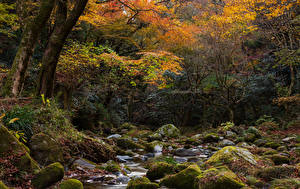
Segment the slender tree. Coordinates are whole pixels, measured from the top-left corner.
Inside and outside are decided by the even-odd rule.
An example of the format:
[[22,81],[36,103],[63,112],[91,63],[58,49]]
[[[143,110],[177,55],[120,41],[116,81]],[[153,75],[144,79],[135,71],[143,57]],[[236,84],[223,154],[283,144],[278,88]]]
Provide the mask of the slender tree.
[[22,38],[16,56],[15,56],[12,68],[9,73],[4,87],[2,91],[4,95],[9,95],[18,96],[20,92],[23,85],[27,68],[34,50],[35,45],[39,35],[44,27],[50,16],[54,6],[56,0],[42,0],[40,8],[38,14],[28,21],[25,27]]
[[52,97],[53,93],[53,88],[56,68],[60,54],[67,37],[83,12],[87,4],[88,0],[79,0],[75,1],[72,9],[69,13],[67,2],[67,0],[58,0],[56,6],[56,13],[55,24],[54,29],[50,37],[49,41],[42,59],[42,66],[40,72],[39,79],[37,87],[37,95],[43,94],[47,97]]

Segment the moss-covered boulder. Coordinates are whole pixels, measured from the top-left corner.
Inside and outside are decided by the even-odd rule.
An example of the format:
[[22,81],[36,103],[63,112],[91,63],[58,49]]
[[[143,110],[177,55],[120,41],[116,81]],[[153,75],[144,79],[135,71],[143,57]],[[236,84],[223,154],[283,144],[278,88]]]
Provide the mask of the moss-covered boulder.
[[239,189],[245,186],[245,185],[237,176],[237,175],[227,168],[227,167],[223,166],[222,167],[218,167],[209,169],[205,171],[200,175],[196,178],[196,184],[198,187],[198,189]]
[[60,146],[54,139],[47,135],[43,133],[39,133],[39,134],[34,135],[31,139],[29,146],[31,151],[31,156],[40,164],[44,166],[48,165],[55,162],[59,162],[63,163],[64,162],[63,157],[63,152]]
[[61,180],[64,176],[64,168],[61,164],[57,162],[49,165],[43,169],[37,174],[35,176],[32,180],[32,183],[35,189],[40,189],[46,188],[52,185]]
[[207,143],[212,142],[218,142],[220,140],[220,136],[219,138],[218,134],[214,133],[209,133],[205,135],[203,139],[203,142]]
[[5,158],[8,154],[10,155],[14,155],[19,157],[19,161],[15,163],[15,165],[20,171],[24,171],[30,173],[35,173],[39,171],[40,169],[36,161],[32,159],[30,155],[28,153],[28,149],[24,144],[20,143],[16,137],[10,133],[6,127],[0,124],[0,158]]
[[119,147],[122,149],[142,149],[146,148],[142,145],[135,142],[129,138],[123,137],[121,138],[119,138],[115,139],[118,146]]
[[108,161],[106,167],[105,165],[105,170],[109,172],[115,173],[116,172],[121,172],[121,166],[120,168],[119,164],[114,161]]
[[246,149],[238,147],[231,146],[227,146],[218,151],[206,161],[206,164],[217,166],[217,165],[230,164],[234,162],[235,161],[242,161],[249,164],[256,165],[257,163],[258,158]]
[[170,163],[162,162],[156,162],[151,165],[146,174],[147,178],[151,179],[149,180],[154,180],[162,178],[166,175],[175,173],[174,165],[168,164]]
[[195,164],[194,164],[176,174],[170,175],[168,175],[161,180],[159,184],[161,186],[165,186],[171,188],[181,189],[185,188],[194,189],[198,189],[198,187],[195,183],[196,179],[202,172],[199,167]]
[[164,125],[158,129],[155,133],[163,137],[174,138],[179,137],[180,135],[180,130],[172,124],[168,124]]
[[270,181],[274,179],[279,179],[293,177],[297,177],[299,176],[298,169],[294,166],[271,166],[273,167],[260,168],[255,171],[255,176],[259,178],[261,178],[267,181]]
[[270,189],[296,189],[300,188],[300,179],[298,178],[292,178],[290,179],[276,179],[271,182],[271,184]]
[[132,178],[129,182],[126,188],[127,189],[156,189],[160,186],[158,184],[151,182],[148,178],[144,177],[134,177],[136,178]]
[[281,144],[274,142],[268,142],[263,146],[271,148],[276,149],[281,146],[279,145]]
[[1,180],[0,182],[0,189],[9,189]]
[[59,186],[60,189],[83,189],[83,185],[79,180],[75,179],[70,179],[63,181]]
[[277,154],[273,154],[271,155],[267,155],[264,157],[271,159],[273,161],[275,165],[288,164],[289,164],[290,161],[288,157],[283,155]]

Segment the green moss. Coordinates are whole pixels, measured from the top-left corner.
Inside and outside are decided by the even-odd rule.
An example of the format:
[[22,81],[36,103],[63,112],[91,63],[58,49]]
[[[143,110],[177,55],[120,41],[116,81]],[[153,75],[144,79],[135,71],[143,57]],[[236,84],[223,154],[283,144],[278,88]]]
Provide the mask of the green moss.
[[203,142],[207,143],[212,142],[218,142],[220,138],[219,137],[216,133],[208,133],[210,134],[206,134],[203,139]]
[[196,182],[196,186],[198,186],[198,189],[239,189],[245,186],[245,185],[237,176],[237,175],[227,168],[227,167],[223,166],[222,167],[212,168],[205,171],[201,175],[197,177]]
[[19,142],[17,138],[10,133],[7,128],[0,124],[0,157],[4,156],[2,155],[7,155],[7,153],[11,153],[16,155],[20,154],[24,154],[20,157],[20,161],[15,165],[22,171],[25,171],[30,173],[34,173],[40,170],[40,169],[37,163],[32,159],[28,153],[27,147],[23,144]]
[[164,125],[158,129],[155,133],[156,133],[164,137],[175,138],[180,136],[180,130],[172,124],[166,124],[168,125]]
[[62,182],[59,186],[60,189],[83,189],[83,185],[79,180],[75,179],[68,179],[70,180],[66,180]]
[[294,178],[290,179],[276,179],[271,182],[271,184],[270,189],[285,189],[300,188],[300,180],[299,178],[293,179]]
[[151,180],[154,180],[162,178],[166,175],[175,173],[174,167],[175,166],[164,162],[158,162],[153,164],[152,164],[147,172],[146,176]]
[[264,157],[271,159],[274,163],[275,165],[288,164],[289,164],[290,161],[288,157],[278,154],[274,154],[272,155],[267,155]]
[[139,144],[135,143],[135,142],[128,138],[120,138],[116,139],[116,140],[118,147],[119,147],[123,149],[144,149],[145,147]]
[[276,149],[281,145],[275,142],[269,142],[265,144],[265,147],[269,147],[275,149]]
[[114,173],[115,172],[120,172],[121,170],[120,166],[115,162],[114,161],[110,161],[106,167],[105,168],[106,171]]
[[33,183],[34,188],[39,189],[45,188],[50,186],[61,180],[64,176],[64,168],[59,162],[51,164],[43,169],[37,174],[35,176],[32,180],[32,185]]
[[245,141],[248,142],[254,142],[256,139],[256,135],[252,133],[246,133],[245,137],[244,138]]
[[206,164],[212,165],[216,165],[229,164],[233,162],[233,161],[242,160],[251,164],[255,165],[258,162],[256,161],[258,158],[246,149],[238,147],[231,146],[227,146],[218,151],[206,161]]
[[137,177],[139,178],[134,178],[131,180],[129,182],[126,188],[127,189],[157,189],[159,187],[158,184],[150,182],[150,180],[148,178],[144,177]]
[[196,187],[195,182],[196,177],[198,177],[202,172],[198,166],[194,164],[176,174],[166,176],[160,181],[160,185],[163,186],[167,186],[165,187],[180,189],[185,188],[194,189],[198,189],[198,187]]
[[9,189],[1,180],[0,182],[0,189]]
[[297,168],[293,166],[272,166],[274,167],[261,168],[256,170],[255,172],[255,176],[263,179],[269,181],[274,179],[289,178],[287,177],[297,176],[298,172]]
[[30,145],[31,153],[32,157],[42,165],[48,165],[55,162],[59,162],[63,163],[64,162],[63,157],[63,152],[61,148],[57,142],[54,139],[47,135],[43,133],[40,133],[35,135],[31,138]]

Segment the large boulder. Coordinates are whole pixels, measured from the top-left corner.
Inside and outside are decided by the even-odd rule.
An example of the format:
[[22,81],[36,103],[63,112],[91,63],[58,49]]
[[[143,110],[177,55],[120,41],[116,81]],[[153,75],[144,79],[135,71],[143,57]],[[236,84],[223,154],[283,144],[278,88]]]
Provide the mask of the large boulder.
[[154,183],[151,182],[148,178],[144,177],[135,177],[131,179],[128,184],[126,188],[127,189],[157,189],[159,187],[158,184]]
[[29,150],[25,145],[18,141],[18,139],[13,135],[12,135],[6,127],[0,124],[0,158],[6,158],[4,157],[8,155],[13,155],[17,157],[19,157],[19,161],[14,165],[21,171],[24,171],[28,173],[37,173],[40,169],[36,161],[31,158],[29,154]]
[[162,137],[175,138],[180,136],[180,130],[172,124],[168,124],[164,125],[157,130],[154,134],[162,136]]
[[61,164],[57,162],[49,165],[43,169],[37,174],[35,176],[32,180],[32,185],[33,185],[35,189],[43,189],[48,187],[56,183],[62,179],[63,179],[64,175],[64,168]]
[[198,189],[239,189],[245,186],[245,184],[239,179],[237,175],[230,170],[225,166],[221,166],[223,167],[218,167],[209,169],[205,171],[199,176],[197,177],[196,182]]
[[226,165],[232,170],[235,171],[248,173],[250,169],[257,166],[257,160],[259,160],[259,158],[258,157],[254,155],[246,149],[238,147],[231,146],[227,146],[218,151],[205,162],[206,165],[217,167],[215,166]]
[[155,162],[157,163],[153,163],[148,170],[146,176],[151,180],[153,180],[160,179],[169,174],[171,174],[175,173],[175,171],[174,166],[165,162]]
[[202,172],[199,167],[195,164],[194,164],[176,174],[166,176],[160,181],[160,185],[163,186],[167,186],[165,187],[180,189],[185,188],[194,189],[198,189],[198,187],[195,183],[196,179]]
[[63,152],[60,146],[54,139],[47,135],[42,133],[41,133],[34,135],[31,139],[29,146],[29,147],[31,151],[31,156],[41,165],[46,166],[52,163],[58,162],[63,163]]
[[59,186],[60,189],[83,189],[83,185],[79,180],[75,179],[70,179],[63,181]]

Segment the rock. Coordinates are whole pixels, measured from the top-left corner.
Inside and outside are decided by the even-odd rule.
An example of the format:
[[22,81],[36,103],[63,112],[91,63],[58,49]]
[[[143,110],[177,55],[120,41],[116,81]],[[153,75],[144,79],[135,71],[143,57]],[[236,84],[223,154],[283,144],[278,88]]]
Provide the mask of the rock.
[[190,149],[180,148],[178,149],[176,149],[174,153],[176,155],[182,157],[190,156],[194,156],[197,155],[194,151]]
[[273,167],[261,168],[257,169],[255,172],[255,176],[259,178],[261,178],[265,180],[270,181],[274,179],[288,178],[292,176],[292,175],[299,176],[298,170],[296,167],[292,166],[271,166]]
[[75,160],[73,164],[73,167],[80,167],[84,169],[95,169],[97,165],[97,164],[86,159],[82,158]]
[[165,186],[171,188],[181,189],[185,188],[192,189],[198,189],[198,185],[197,187],[195,184],[196,179],[202,172],[199,167],[195,164],[194,164],[176,174],[170,175],[167,176],[162,179],[159,184],[161,186]]
[[157,133],[154,133],[148,136],[148,137],[150,141],[161,140],[163,138],[161,134]]
[[250,173],[251,169],[257,166],[257,162],[258,158],[246,149],[238,147],[231,146],[227,146],[218,151],[208,159],[205,163],[206,166],[214,166],[214,167],[222,165],[227,165],[232,171],[237,172]]
[[179,163],[184,163],[188,161],[188,158],[184,157],[179,157],[175,156],[173,157],[176,162]]
[[205,171],[199,176],[196,179],[196,183],[198,187],[198,189],[239,189],[245,186],[245,185],[238,177],[238,176],[226,167],[222,166],[223,167],[218,167],[209,169]]
[[118,134],[114,134],[109,136],[108,135],[107,139],[119,138],[123,137],[122,136]]
[[220,138],[216,133],[208,133],[210,134],[206,134],[203,139],[203,141],[204,143],[217,142],[221,139]]
[[300,188],[300,179],[298,178],[291,178],[289,179],[276,179],[271,182],[271,184],[270,189],[295,189]]
[[126,176],[121,176],[117,178],[116,181],[117,183],[122,184],[126,184],[130,181],[130,177]]
[[127,156],[122,156],[118,155],[115,157],[119,160],[117,161],[123,162],[132,161],[133,159],[133,157]]
[[121,168],[118,163],[115,162],[111,160],[107,162],[107,166],[105,168],[106,171],[113,173],[121,172]]
[[9,189],[1,180],[0,182],[0,189]]
[[226,139],[223,140],[218,144],[223,147],[228,146],[233,146],[236,144],[230,140]]
[[275,142],[267,142],[265,145],[265,147],[270,147],[271,148],[276,149],[281,145]]
[[79,180],[75,179],[70,179],[63,181],[59,186],[60,189],[83,189],[83,185]]
[[19,157],[20,161],[15,165],[20,171],[23,171],[29,173],[37,173],[40,169],[36,161],[32,159],[28,152],[29,150],[25,145],[18,141],[18,139],[9,132],[7,128],[0,123],[0,158],[4,158],[8,154],[19,156],[19,154],[23,154]]
[[246,133],[244,139],[246,142],[254,142],[256,139],[256,135],[252,133]]
[[37,189],[43,189],[48,187],[52,185],[61,180],[64,176],[64,168],[61,164],[57,162],[49,165],[40,171],[32,180],[32,185]]
[[296,137],[287,137],[281,140],[284,142],[290,142],[296,140]]
[[43,133],[38,133],[40,134],[37,134],[32,137],[30,142],[29,147],[31,151],[31,156],[41,165],[46,166],[52,163],[57,162],[63,163],[64,161],[63,156],[63,152],[60,146],[54,139],[47,135]]
[[131,179],[133,180],[130,180],[126,188],[127,189],[157,189],[159,187],[158,184],[154,183],[151,182],[148,178],[144,177],[135,177],[133,178]]
[[153,141],[149,143],[144,144],[146,148],[146,151],[150,152],[159,153],[157,152],[162,152],[164,145],[161,141],[154,140],[156,141]]
[[236,133],[235,133],[231,131],[226,131],[226,137],[232,138],[230,137],[236,137]]
[[227,146],[218,151],[211,157],[209,159],[206,163],[212,165],[216,165],[220,163],[226,163],[224,164],[230,163],[233,161],[241,160],[245,160],[244,161],[254,165],[257,164],[257,161],[256,161],[258,158],[246,149],[238,147],[231,146]]
[[254,144],[259,147],[264,146],[267,142],[267,140],[263,139],[258,139],[254,141]]
[[168,125],[164,125],[158,129],[155,133],[156,133],[162,136],[162,137],[175,138],[180,136],[180,130],[172,124],[166,124]]
[[175,173],[175,171],[174,166],[165,162],[159,162],[152,164],[148,170],[146,174],[147,178],[151,179],[149,180],[154,180],[163,178],[166,175]]
[[269,158],[270,159],[274,162],[275,165],[288,164],[290,163],[288,162],[290,162],[288,157],[278,154],[274,154],[272,155],[266,155],[265,157]]
[[260,131],[256,128],[252,126],[248,128],[246,132],[248,133],[252,133],[257,137],[255,138],[260,138],[261,136]]
[[122,137],[124,138],[117,138],[116,140],[118,147],[122,148],[123,149],[142,149],[145,147],[133,141],[129,138]]

